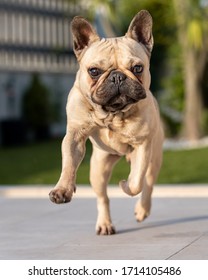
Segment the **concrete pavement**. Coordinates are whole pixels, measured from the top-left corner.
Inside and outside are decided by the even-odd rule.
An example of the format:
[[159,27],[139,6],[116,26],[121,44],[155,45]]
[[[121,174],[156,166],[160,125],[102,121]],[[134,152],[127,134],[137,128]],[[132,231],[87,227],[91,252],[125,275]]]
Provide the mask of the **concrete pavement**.
[[111,200],[111,208],[112,218],[117,231],[117,235],[109,236],[97,236],[94,230],[96,219],[96,202],[94,194],[90,187],[77,187],[77,192],[70,204],[56,205],[50,202],[48,198],[49,187],[41,186],[36,187],[28,186],[0,187],[0,259],[32,259],[61,259],[85,260],[98,259],[140,259],[144,260],[173,259],[194,259],[203,260],[208,259],[208,185],[164,186],[156,186],[153,195],[153,201],[152,212],[149,218],[139,225],[134,218],[134,208],[137,198],[128,197],[117,187],[109,187],[109,196]]

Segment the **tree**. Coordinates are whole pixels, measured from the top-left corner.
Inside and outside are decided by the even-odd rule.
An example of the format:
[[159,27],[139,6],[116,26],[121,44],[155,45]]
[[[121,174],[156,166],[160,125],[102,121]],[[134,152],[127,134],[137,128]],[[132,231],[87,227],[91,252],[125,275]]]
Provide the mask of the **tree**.
[[49,96],[50,94],[48,89],[42,82],[38,74],[34,74],[32,77],[31,83],[24,93],[23,102],[23,118],[29,127],[33,132],[36,140],[41,140],[49,138],[49,126],[51,122],[52,118],[52,108]]
[[203,110],[202,95],[202,81],[206,65],[207,51],[207,40],[205,34],[207,34],[207,27],[205,9],[200,5],[201,1],[197,0],[174,0],[174,4],[178,26],[178,36],[182,51],[182,60],[184,80],[185,101],[184,116],[182,127],[183,132],[183,136],[189,140],[198,140],[202,135],[202,114]]

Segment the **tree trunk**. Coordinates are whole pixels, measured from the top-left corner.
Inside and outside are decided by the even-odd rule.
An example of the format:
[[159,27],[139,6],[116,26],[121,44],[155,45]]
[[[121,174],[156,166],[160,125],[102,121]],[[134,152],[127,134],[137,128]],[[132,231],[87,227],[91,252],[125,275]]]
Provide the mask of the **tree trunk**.
[[184,116],[182,126],[182,136],[189,140],[194,141],[198,139],[202,136],[202,109],[203,111],[202,102],[202,91],[201,80],[205,65],[205,56],[204,56],[206,52],[204,46],[200,49],[196,49],[196,47],[191,45],[188,41],[188,33],[187,35],[190,14],[189,16],[191,5],[190,0],[174,0],[174,4],[175,8],[176,16],[178,23],[178,36],[182,49],[182,61],[184,72],[184,81],[185,101]]
[[202,97],[201,76],[201,72],[199,68],[200,60],[196,53],[193,49],[188,49],[184,55],[184,68],[185,74],[184,72],[185,82],[185,101],[184,116],[182,126],[182,134],[185,138],[189,140],[194,141],[198,139],[202,136],[202,109],[203,111],[202,102]]

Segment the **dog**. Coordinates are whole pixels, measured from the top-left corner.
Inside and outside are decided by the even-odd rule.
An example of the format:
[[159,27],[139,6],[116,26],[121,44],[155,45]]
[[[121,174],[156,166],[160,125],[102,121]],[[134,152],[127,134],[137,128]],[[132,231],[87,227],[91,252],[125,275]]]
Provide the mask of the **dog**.
[[130,162],[130,173],[127,180],[123,180],[118,183],[125,193],[131,196],[135,196],[141,192],[141,197],[135,208],[136,221],[142,221],[150,214],[152,189],[160,170],[162,159],[163,131],[161,124],[157,102],[150,91],[150,82],[151,78],[149,69],[151,52],[153,47],[152,24],[152,18],[148,11],[142,9],[132,20],[124,37],[101,39],[91,24],[84,17],[76,16],[71,23],[74,52],[79,63],[79,67],[73,87],[69,94],[66,108],[67,116],[66,134],[62,143],[62,170],[59,181],[49,195],[51,201],[58,204],[70,202],[75,191],[76,172],[85,154],[85,145],[87,138],[91,140],[93,148],[90,164],[90,182],[97,196],[97,204],[98,214],[95,232],[99,235],[110,235],[116,232],[111,220],[109,206],[109,199],[107,195],[107,186],[113,167],[120,158],[125,155]]

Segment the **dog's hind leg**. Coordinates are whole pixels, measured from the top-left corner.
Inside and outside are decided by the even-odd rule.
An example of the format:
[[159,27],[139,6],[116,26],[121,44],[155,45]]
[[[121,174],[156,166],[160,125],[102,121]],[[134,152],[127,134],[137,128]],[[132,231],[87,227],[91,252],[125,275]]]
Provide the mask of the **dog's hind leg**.
[[147,183],[146,178],[145,180],[142,193],[141,192],[141,197],[136,204],[135,209],[135,216],[137,221],[140,222],[142,221],[150,215],[151,205],[151,197],[153,189],[153,183]]
[[162,161],[162,145],[158,143],[157,148],[157,153],[151,156],[153,157],[149,164],[145,177],[143,189],[141,195],[141,197],[136,204],[135,211],[136,220],[139,222],[143,221],[143,220],[149,216],[151,208],[151,197],[153,189],[153,187],[157,179],[160,169]]
[[110,215],[109,203],[109,199],[107,195],[107,185],[111,175],[112,170],[115,164],[119,159],[120,157],[116,155],[112,155],[96,147],[93,147],[93,151],[91,159],[90,174],[90,181],[93,188],[97,196],[97,204],[98,214],[96,226],[96,233],[100,235],[110,235],[115,233],[115,229],[112,223]]

